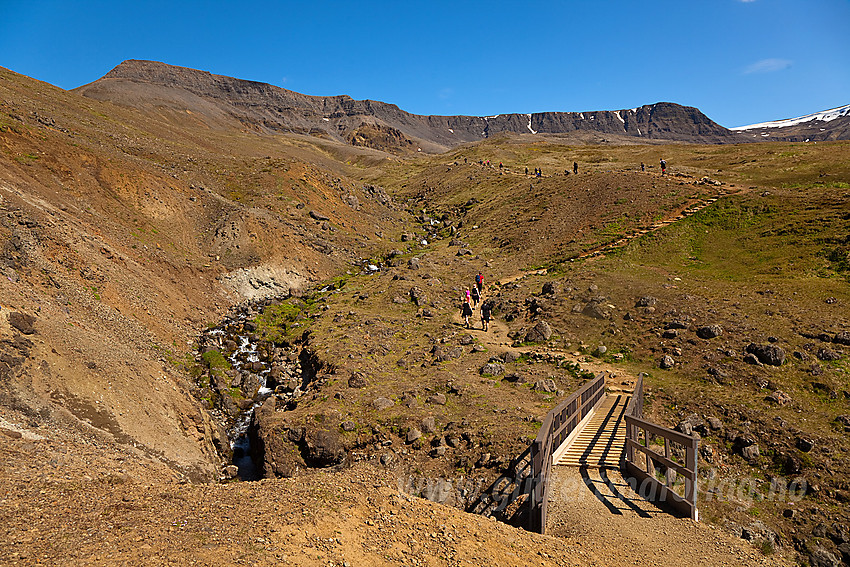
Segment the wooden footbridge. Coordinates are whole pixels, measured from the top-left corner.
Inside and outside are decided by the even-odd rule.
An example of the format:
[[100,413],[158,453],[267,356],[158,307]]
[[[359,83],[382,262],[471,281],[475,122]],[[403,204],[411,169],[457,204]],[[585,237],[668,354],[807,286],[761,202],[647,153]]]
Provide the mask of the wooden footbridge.
[[643,420],[643,377],[615,382],[609,374],[610,384],[606,385],[606,373],[602,372],[548,413],[530,451],[531,479],[529,502],[528,529],[545,534],[553,467],[580,467],[584,470],[619,469],[629,484],[642,497],[653,500],[696,521],[697,439]]

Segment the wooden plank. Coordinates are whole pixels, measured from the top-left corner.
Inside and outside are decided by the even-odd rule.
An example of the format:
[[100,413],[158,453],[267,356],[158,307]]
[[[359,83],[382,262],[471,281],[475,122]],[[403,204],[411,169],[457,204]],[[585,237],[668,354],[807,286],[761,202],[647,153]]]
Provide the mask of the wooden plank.
[[659,426],[644,419],[626,415],[625,418],[627,424],[633,424],[655,435],[667,438],[685,447],[695,446],[697,441],[695,438],[683,434],[679,432],[665,427]]
[[626,445],[631,447],[636,450],[639,450],[669,469],[676,470],[678,474],[690,480],[694,480],[697,477],[695,471],[689,469],[684,465],[678,463],[638,443],[631,439],[626,439]]

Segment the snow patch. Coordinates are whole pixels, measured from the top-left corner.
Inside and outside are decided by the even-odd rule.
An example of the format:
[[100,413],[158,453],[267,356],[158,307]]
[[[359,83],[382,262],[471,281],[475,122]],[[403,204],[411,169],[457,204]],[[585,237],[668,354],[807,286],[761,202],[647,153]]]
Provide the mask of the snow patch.
[[532,114],[527,114],[528,120],[527,127],[529,131],[533,134],[534,134],[538,133],[532,129]]
[[582,113],[580,113],[580,117],[581,119],[585,119],[584,114]]
[[328,122],[329,122],[329,118],[325,117],[323,117],[322,120]]
[[807,115],[795,118],[754,124],[751,125],[729,128],[733,131],[742,131],[763,128],[779,128],[792,126],[803,123],[817,120],[827,122],[846,116],[850,116],[850,104],[844,106]]
[[621,115],[621,111],[617,111],[613,113],[615,114],[615,116],[624,124],[626,123]]
[[494,115],[492,116],[487,116],[483,118],[486,120],[495,119],[501,116],[502,115]]
[[450,133],[454,133],[454,130],[450,128],[448,129]]

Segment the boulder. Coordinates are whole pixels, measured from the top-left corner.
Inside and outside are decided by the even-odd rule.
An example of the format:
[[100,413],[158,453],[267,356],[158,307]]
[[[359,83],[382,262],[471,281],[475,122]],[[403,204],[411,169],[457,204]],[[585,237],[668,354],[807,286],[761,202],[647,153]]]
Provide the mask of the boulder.
[[708,432],[705,421],[699,415],[694,413],[688,416],[677,424],[675,428],[678,431],[686,435],[692,436],[696,433],[699,435],[706,435]]
[[8,319],[10,325],[24,335],[30,335],[35,333],[34,324],[36,320],[34,316],[18,312],[9,312]]
[[353,421],[349,420],[342,422],[340,426],[343,431],[350,432],[355,430],[356,429],[356,425]]
[[807,452],[811,451],[814,447],[814,442],[812,439],[804,437],[798,437],[795,444],[796,448],[803,452]]
[[723,425],[722,421],[715,417],[708,417],[706,421],[711,429],[716,431],[722,429]]
[[542,287],[542,294],[547,295],[556,295],[559,291],[559,284],[556,282],[545,282]]
[[817,350],[816,355],[818,359],[825,361],[835,361],[840,359],[841,355],[837,352],[827,347],[823,347]]
[[428,434],[432,434],[436,432],[436,426],[435,419],[432,415],[427,417],[423,418],[420,425],[423,432]]
[[499,376],[505,373],[505,369],[504,365],[497,363],[488,363],[481,367],[479,371],[481,375]]
[[716,325],[711,325],[699,327],[696,332],[697,336],[701,338],[706,340],[714,338],[721,335],[723,331],[722,326],[714,324]]
[[850,415],[838,415],[834,421],[844,428],[844,432],[850,432]]
[[652,307],[656,305],[657,301],[656,297],[648,296],[643,296],[636,301],[635,307]]
[[416,270],[420,269],[420,261],[419,259],[414,257],[415,258],[411,258],[408,262],[408,268],[412,270]]
[[757,345],[754,343],[750,343],[746,348],[746,352],[755,356],[762,364],[774,366],[780,366],[784,363],[786,355],[783,348],[773,345]]
[[589,302],[582,308],[581,313],[586,316],[592,318],[602,320],[606,319],[607,315],[601,307],[599,303],[595,302]]
[[315,220],[318,221],[328,221],[329,217],[323,215],[313,210],[312,210],[310,211],[309,212],[309,216]]
[[548,393],[552,393],[557,392],[557,387],[553,379],[549,378],[550,379],[542,379],[535,382],[534,386],[534,390],[540,391]]
[[821,546],[817,546],[814,551],[809,557],[809,563],[811,567],[841,567],[842,562],[838,557]]
[[664,369],[668,369],[672,368],[675,364],[674,359],[668,355],[664,355],[659,362],[659,368]]
[[354,371],[351,375],[348,381],[348,386],[351,388],[365,388],[367,385],[367,380],[365,374],[359,371]]
[[760,454],[759,448],[757,444],[753,444],[741,448],[741,454],[747,461],[752,462],[757,461]]
[[503,355],[503,359],[505,363],[512,363],[517,361],[521,357],[521,353],[514,351],[506,351]]
[[408,431],[406,438],[407,443],[412,443],[422,437],[422,433],[419,429],[415,427],[411,427]]
[[446,395],[441,393],[436,393],[426,398],[426,403],[434,405],[445,405],[447,401]]
[[847,346],[850,346],[850,331],[844,331],[835,335],[831,342]]
[[541,320],[527,332],[525,339],[526,342],[544,342],[550,339],[553,333],[551,328],[546,321]]
[[335,432],[322,429],[308,431],[305,437],[305,462],[312,467],[327,467],[341,464],[345,459],[345,451],[339,439],[339,435]]
[[780,390],[776,390],[765,398],[767,401],[777,404],[775,405],[783,406],[791,403],[792,399],[790,395]]

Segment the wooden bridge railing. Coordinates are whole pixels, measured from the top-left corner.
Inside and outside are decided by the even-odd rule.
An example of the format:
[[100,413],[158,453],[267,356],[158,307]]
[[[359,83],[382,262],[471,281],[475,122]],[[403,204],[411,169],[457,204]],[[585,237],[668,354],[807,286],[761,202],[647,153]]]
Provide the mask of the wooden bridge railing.
[[[696,504],[697,486],[697,457],[698,439],[664,427],[659,426],[643,419],[643,376],[640,375],[625,413],[626,431],[626,453],[623,465],[624,471],[640,484],[634,488],[642,497],[664,503],[698,522],[698,512]],[[685,451],[685,465],[681,464],[672,459],[671,443],[678,443]],[[664,455],[649,448],[652,437],[661,437],[664,441]],[[680,495],[672,489],[677,476],[684,479],[684,496]],[[655,478],[655,462],[665,467],[664,484]],[[639,457],[644,463],[638,461],[638,452],[643,454]]]
[[552,464],[552,455],[573,431],[582,420],[601,401],[605,394],[604,371],[597,376],[547,414],[535,440],[531,446],[531,487],[529,501],[528,530],[540,533],[545,531],[549,490],[549,483]]

